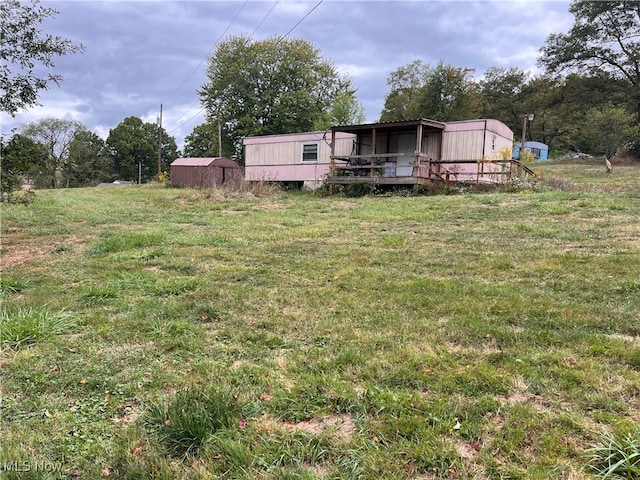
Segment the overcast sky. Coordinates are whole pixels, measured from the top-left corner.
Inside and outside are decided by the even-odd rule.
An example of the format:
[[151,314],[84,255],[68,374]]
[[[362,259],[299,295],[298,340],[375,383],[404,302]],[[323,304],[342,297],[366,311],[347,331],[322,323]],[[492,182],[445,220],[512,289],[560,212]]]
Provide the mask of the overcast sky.
[[454,66],[475,68],[478,78],[490,67],[517,67],[535,73],[538,51],[550,33],[567,33],[574,19],[568,11],[569,1],[510,0],[456,1],[362,1],[314,0],[310,2],[285,0],[245,1],[45,1],[43,5],[55,8],[59,13],[44,24],[43,30],[85,45],[85,53],[58,58],[55,71],[65,78],[60,87],[54,85],[39,97],[42,105],[17,114],[15,118],[0,113],[2,134],[10,136],[12,128],[46,117],[78,120],[103,138],[127,116],[137,116],[147,122],[156,122],[163,103],[163,127],[182,146],[183,138],[205,119],[196,90],[206,82],[206,59],[219,41],[230,35],[248,34],[257,40],[285,34],[301,21],[288,36],[306,39],[320,49],[323,57],[352,78],[366,112],[367,122],[379,118],[388,89],[386,81],[390,72],[418,58],[433,66],[441,60]]

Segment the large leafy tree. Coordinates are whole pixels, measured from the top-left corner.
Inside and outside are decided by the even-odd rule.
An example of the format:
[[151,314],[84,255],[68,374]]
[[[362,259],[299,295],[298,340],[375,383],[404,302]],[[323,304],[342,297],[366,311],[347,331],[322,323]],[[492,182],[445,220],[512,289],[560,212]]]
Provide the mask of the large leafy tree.
[[594,107],[587,112],[577,133],[577,147],[581,150],[603,155],[612,156],[631,146],[631,141],[640,138],[640,129],[633,121],[633,115],[623,107],[609,103],[601,106]]
[[333,65],[322,57],[319,50],[307,41],[300,39],[271,38],[260,41],[255,41],[245,36],[235,36],[219,43],[208,62],[207,73],[208,80],[198,92],[210,123],[216,123],[220,120],[227,136],[232,140],[236,157],[242,161],[242,140],[244,136],[290,133],[312,130],[331,109],[340,95],[356,95],[350,80],[339,75]]
[[481,103],[477,85],[473,77],[475,70],[470,68],[458,68],[440,61],[438,65],[430,72],[426,83],[420,95],[419,107],[421,116],[441,121],[452,121],[476,118],[480,114]]
[[84,130],[77,133],[71,143],[69,149],[69,156],[68,167],[65,172],[65,184],[71,187],[94,186],[101,182],[112,180],[113,176],[113,164],[111,159],[107,152],[105,142],[102,138],[92,132]]
[[391,72],[387,80],[387,84],[390,89],[389,93],[385,96],[385,103],[380,118],[381,122],[416,119],[421,116],[420,109],[420,94],[426,83],[430,73],[431,69],[429,65],[424,63],[420,60],[416,60],[406,65],[402,66]]
[[0,201],[10,198],[12,192],[20,189],[25,178],[30,177],[40,168],[45,166],[48,153],[45,146],[37,143],[24,135],[16,134],[11,139],[6,145],[0,145],[2,162],[1,161],[0,184]]
[[313,130],[324,130],[328,129],[332,126],[339,125],[346,125],[359,124],[364,122],[366,118],[364,107],[358,99],[350,92],[346,92],[337,96],[329,111],[318,118],[314,124]]
[[42,6],[39,0],[32,0],[30,4],[22,3],[18,0],[1,0],[0,5],[0,86],[3,92],[0,98],[0,111],[15,115],[18,110],[37,104],[38,94],[52,83],[59,84],[63,78],[58,74],[52,73],[55,58],[83,50],[83,46],[74,44],[69,40],[43,33],[39,26],[47,19],[58,14],[56,10]]
[[73,120],[50,118],[46,118],[30,123],[22,127],[22,134],[35,142],[45,146],[47,151],[47,157],[42,169],[42,175],[35,179],[40,186],[48,186],[52,188],[58,188],[60,180],[66,176],[69,168],[69,158],[70,146],[76,135],[80,132],[86,130],[85,126],[81,123]]
[[[574,23],[569,33],[551,34],[542,48],[539,63],[550,72],[575,71],[594,78],[596,82],[606,76],[613,80],[615,84],[625,84],[622,96],[616,91],[616,97],[608,99],[623,109],[624,102],[635,115],[631,126],[634,131],[640,122],[640,2],[635,0],[597,1],[585,0],[573,0],[570,6],[570,11],[574,16]],[[635,149],[640,154],[640,143],[635,139]]]
[[567,68],[585,72],[596,70],[605,70],[627,79],[634,86],[640,86],[640,3],[636,0],[600,1],[584,0],[575,0],[571,3],[570,11],[574,16],[574,23],[568,34],[551,34],[541,50],[540,63],[551,72],[560,72]]
[[480,94],[482,101],[482,117],[497,119],[508,125],[512,130],[516,130],[521,123],[525,113],[523,92],[528,82],[528,77],[525,72],[517,68],[506,68],[492,67],[487,70],[479,82]]
[[[139,117],[131,116],[126,118],[118,125],[110,131],[106,141],[106,145],[112,160],[116,179],[137,181],[140,173],[140,179],[144,181],[152,179],[158,172],[158,126],[153,123],[145,123]],[[161,170],[167,170],[170,163],[178,157],[178,151],[175,139],[167,134],[163,128],[162,133],[162,145]]]
[[481,98],[478,91],[478,86],[473,77],[474,70],[467,68],[458,68],[440,61],[436,67],[432,68],[424,64],[419,59],[407,65],[401,67],[390,74],[387,83],[391,88],[385,99],[385,104],[380,117],[381,121],[405,120],[423,117],[441,121],[452,121],[474,118],[481,112]]

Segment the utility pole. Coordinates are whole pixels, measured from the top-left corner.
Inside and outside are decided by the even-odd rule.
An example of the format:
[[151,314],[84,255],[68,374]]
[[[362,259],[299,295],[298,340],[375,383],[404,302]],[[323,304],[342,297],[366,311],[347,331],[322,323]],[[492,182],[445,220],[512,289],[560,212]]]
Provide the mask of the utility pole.
[[524,117],[521,145],[519,153],[519,160],[522,160],[522,155],[525,149],[525,140],[526,134],[527,120],[532,121],[534,117],[534,114],[526,114]]
[[219,116],[218,118],[218,149],[219,157],[222,157],[222,148],[221,141],[222,143],[221,126],[221,122]]
[[162,174],[161,168],[161,160],[162,130],[162,103],[160,106],[160,115],[158,118],[158,177]]

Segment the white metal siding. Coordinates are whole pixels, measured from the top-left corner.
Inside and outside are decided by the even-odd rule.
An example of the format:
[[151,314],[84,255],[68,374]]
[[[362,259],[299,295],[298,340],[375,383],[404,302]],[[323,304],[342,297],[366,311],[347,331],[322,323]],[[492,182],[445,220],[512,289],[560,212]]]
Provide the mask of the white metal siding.
[[[262,166],[293,165],[302,163],[302,145],[306,143],[318,143],[318,163],[330,163],[331,147],[321,138],[307,141],[287,141],[275,143],[255,144],[251,144],[245,145],[245,166]],[[347,156],[352,152],[353,138],[344,138],[342,139],[336,139],[336,144],[335,155]]]
[[473,131],[463,131],[443,132],[443,150],[442,161],[461,160],[481,160],[483,156],[483,150],[484,130],[475,130]]

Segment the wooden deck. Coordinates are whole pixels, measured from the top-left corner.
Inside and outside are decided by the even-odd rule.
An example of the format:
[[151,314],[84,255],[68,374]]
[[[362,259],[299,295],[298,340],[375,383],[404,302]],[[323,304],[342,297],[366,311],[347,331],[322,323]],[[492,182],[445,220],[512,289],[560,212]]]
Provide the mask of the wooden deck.
[[[471,160],[446,161],[419,160],[408,165],[402,165],[398,166],[395,160],[404,154],[378,154],[347,157],[335,157],[331,160],[343,162],[339,164],[334,163],[328,178],[329,185],[345,185],[357,183],[372,183],[382,185],[424,185],[433,182],[442,182],[446,184],[467,183],[506,184],[511,181],[512,176],[536,175],[534,171],[514,159],[504,160],[485,160],[481,161]],[[403,175],[399,175],[399,169],[403,169]],[[410,167],[412,173],[406,173]]]

